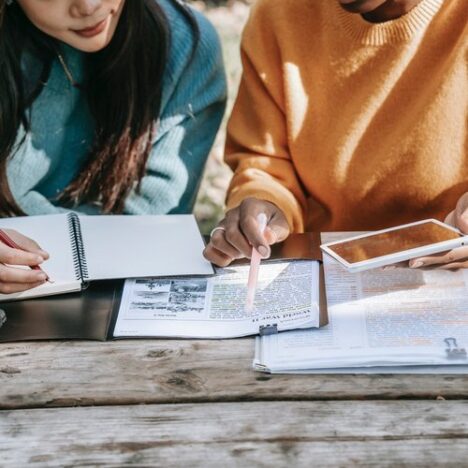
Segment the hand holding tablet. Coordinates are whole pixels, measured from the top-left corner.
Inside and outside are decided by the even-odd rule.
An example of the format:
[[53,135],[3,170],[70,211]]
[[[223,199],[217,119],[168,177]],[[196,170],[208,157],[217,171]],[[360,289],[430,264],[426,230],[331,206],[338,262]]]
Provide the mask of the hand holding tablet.
[[338,241],[322,244],[321,249],[336,260],[351,272],[356,272],[388,265],[418,257],[426,256],[468,245],[468,235],[463,234],[457,229],[434,219],[430,219],[365,234]]

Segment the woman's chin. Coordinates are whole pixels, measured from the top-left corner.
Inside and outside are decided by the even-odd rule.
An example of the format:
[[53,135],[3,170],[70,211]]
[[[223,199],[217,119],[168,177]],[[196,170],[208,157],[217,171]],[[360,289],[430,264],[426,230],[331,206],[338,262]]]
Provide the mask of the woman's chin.
[[96,36],[89,38],[82,37],[78,34],[73,32],[68,33],[66,36],[61,38],[62,42],[63,42],[72,47],[83,52],[89,53],[93,53],[98,52],[108,46],[112,39],[113,35],[114,34],[110,34],[110,30]]

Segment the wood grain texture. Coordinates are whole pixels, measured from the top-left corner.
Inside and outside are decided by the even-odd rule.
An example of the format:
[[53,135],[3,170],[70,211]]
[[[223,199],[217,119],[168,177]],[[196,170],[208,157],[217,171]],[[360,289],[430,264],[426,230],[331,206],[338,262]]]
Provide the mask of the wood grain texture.
[[465,466],[468,458],[468,402],[433,401],[317,402],[277,402],[161,405],[2,411],[0,415],[0,457],[3,466],[25,466],[34,463],[50,466],[115,465],[132,464],[151,466],[221,466],[284,466],[349,466],[357,464],[361,466],[401,466]]
[[468,394],[468,375],[439,376],[435,375],[282,375],[268,376],[251,371],[254,339],[220,341],[144,340],[112,342],[55,342],[7,344],[0,345],[0,409],[26,408],[146,404],[159,403],[221,402],[263,400],[333,400],[415,398],[466,398]]

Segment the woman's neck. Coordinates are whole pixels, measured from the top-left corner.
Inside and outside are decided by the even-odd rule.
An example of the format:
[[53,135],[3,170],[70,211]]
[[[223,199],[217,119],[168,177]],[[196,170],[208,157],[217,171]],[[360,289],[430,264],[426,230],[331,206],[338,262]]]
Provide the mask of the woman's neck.
[[361,15],[368,21],[374,23],[379,23],[388,21],[396,19],[406,14],[419,4],[423,0],[387,0],[386,2],[374,10],[368,13]]

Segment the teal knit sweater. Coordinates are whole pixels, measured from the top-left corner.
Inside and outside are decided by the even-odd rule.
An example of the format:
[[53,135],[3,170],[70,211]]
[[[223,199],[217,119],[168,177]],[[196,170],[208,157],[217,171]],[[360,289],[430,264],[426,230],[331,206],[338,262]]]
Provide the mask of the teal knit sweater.
[[[158,130],[139,193],[132,192],[125,201],[124,214],[147,214],[188,213],[192,210],[205,162],[220,124],[225,107],[226,87],[220,44],[214,28],[201,14],[194,12],[200,31],[200,41],[192,59],[194,39],[191,27],[181,13],[176,10],[169,0],[157,0],[163,8],[170,22],[171,34],[171,46],[163,82],[162,102]],[[31,127],[27,134],[20,128],[17,142],[24,140],[9,160],[7,171],[10,187],[17,203],[28,215],[51,214],[69,210],[61,207],[55,199],[60,192],[72,181],[82,168],[93,139],[93,122],[84,97],[80,90],[71,86],[58,60],[53,65],[46,86],[31,107],[29,115]],[[83,80],[83,62],[84,54],[67,46],[64,50],[64,57],[75,80],[79,82]],[[37,75],[37,65],[32,58],[22,60],[25,77]],[[78,206],[73,210],[87,214],[100,214],[100,206],[96,204]]]

